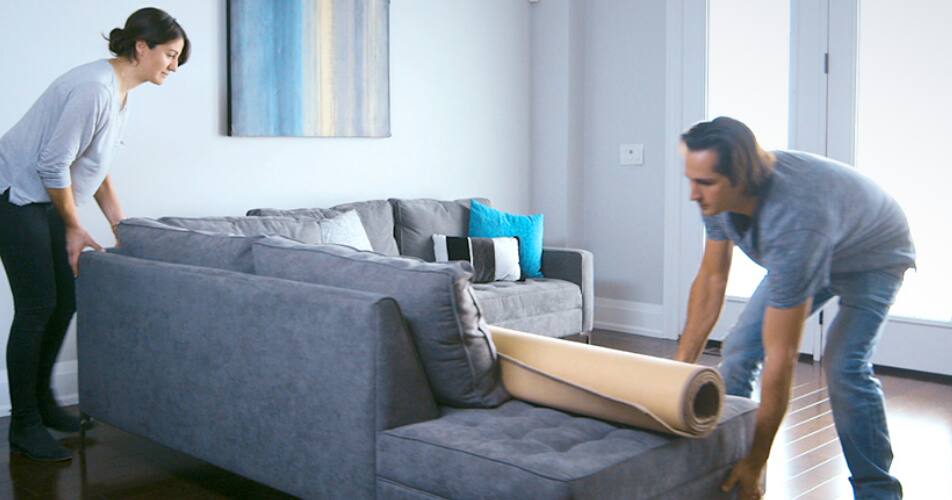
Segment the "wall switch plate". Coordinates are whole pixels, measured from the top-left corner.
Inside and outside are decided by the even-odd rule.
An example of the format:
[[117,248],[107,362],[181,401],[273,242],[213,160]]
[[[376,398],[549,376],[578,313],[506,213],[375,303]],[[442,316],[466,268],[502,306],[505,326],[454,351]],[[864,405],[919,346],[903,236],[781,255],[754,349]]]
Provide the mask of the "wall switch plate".
[[644,144],[621,144],[619,152],[619,163],[622,165],[644,165]]

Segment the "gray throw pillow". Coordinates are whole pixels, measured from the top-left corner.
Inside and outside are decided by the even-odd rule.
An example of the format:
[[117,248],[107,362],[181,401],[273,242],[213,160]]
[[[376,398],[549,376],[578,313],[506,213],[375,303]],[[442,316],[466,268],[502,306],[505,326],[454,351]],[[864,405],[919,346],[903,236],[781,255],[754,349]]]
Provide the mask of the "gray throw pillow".
[[[452,201],[445,201],[430,199],[390,199],[394,214],[394,235],[401,255],[417,257],[429,262],[435,261],[432,238],[433,234],[458,235],[469,235],[470,199],[463,199]],[[487,206],[490,201],[480,198],[474,198]]]
[[429,263],[410,258],[394,257],[333,245],[306,245],[279,238],[269,238],[253,245],[256,274],[384,294],[396,300],[409,326],[431,385],[438,401],[447,405],[463,407],[494,407],[507,400],[509,396],[500,380],[494,347],[488,329],[477,304],[469,281],[470,275],[461,265]]
[[342,204],[329,208],[309,208],[287,209],[261,208],[251,209],[246,214],[250,216],[277,216],[310,217],[321,219],[331,218],[349,210],[356,210],[361,220],[374,251],[387,255],[395,256],[400,255],[394,235],[394,214],[390,202],[386,200],[372,200]]
[[266,236],[247,236],[219,234],[170,226],[151,219],[139,218],[124,219],[117,228],[119,246],[115,251],[123,255],[152,260],[222,269],[248,273],[254,273],[254,264],[251,247],[254,242],[266,238]]
[[317,219],[308,217],[274,216],[242,217],[229,217],[163,217],[157,220],[165,224],[178,227],[215,233],[243,235],[247,236],[268,235],[283,236],[303,243],[320,244],[324,242],[321,227]]

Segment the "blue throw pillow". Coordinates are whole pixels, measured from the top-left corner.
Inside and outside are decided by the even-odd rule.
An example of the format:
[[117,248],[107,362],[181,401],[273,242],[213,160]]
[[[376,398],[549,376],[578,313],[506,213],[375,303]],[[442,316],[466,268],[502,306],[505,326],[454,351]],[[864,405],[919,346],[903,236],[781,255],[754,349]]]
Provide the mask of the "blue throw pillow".
[[541,272],[543,237],[543,214],[527,215],[519,215],[511,214],[497,210],[482,204],[475,200],[471,200],[470,209],[469,236],[485,238],[508,237],[519,237],[520,266],[523,276],[527,278],[537,278],[543,276]]

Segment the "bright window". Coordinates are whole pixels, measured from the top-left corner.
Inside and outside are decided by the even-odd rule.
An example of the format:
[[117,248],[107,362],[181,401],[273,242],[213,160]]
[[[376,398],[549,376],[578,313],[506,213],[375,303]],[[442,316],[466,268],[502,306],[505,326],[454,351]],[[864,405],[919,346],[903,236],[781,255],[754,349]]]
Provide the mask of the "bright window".
[[[709,118],[725,115],[740,120],[751,128],[762,147],[767,150],[788,148],[789,91],[790,0],[717,0],[710,2],[709,30],[708,111]],[[749,260],[741,250],[735,249],[727,291],[730,296],[749,297],[765,274],[764,269]]]
[[952,3],[945,0],[864,0],[860,3],[857,90],[856,166],[883,186],[901,205],[909,220],[918,256],[918,271],[909,271],[891,314],[933,320],[949,321],[952,316],[952,255],[948,233],[950,208],[947,188],[952,182],[952,171],[946,151],[952,138],[952,60],[945,52],[952,47],[952,32],[947,27],[952,15]]

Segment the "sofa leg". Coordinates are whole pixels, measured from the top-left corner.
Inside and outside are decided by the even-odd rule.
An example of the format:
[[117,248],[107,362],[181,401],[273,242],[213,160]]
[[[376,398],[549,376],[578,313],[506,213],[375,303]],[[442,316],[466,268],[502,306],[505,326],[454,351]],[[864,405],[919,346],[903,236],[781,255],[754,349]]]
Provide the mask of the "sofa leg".
[[92,417],[81,411],[80,412],[80,429],[79,433],[80,443],[80,449],[84,451],[86,442],[86,433],[87,429],[92,427]]
[[86,454],[86,430],[91,424],[91,417],[80,410],[80,417],[79,450],[78,450],[80,470],[80,486],[81,498],[87,498],[86,487],[88,483],[88,478]]
[[591,344],[591,332],[579,332],[579,333],[564,337],[562,339],[574,342],[578,342],[587,344]]

